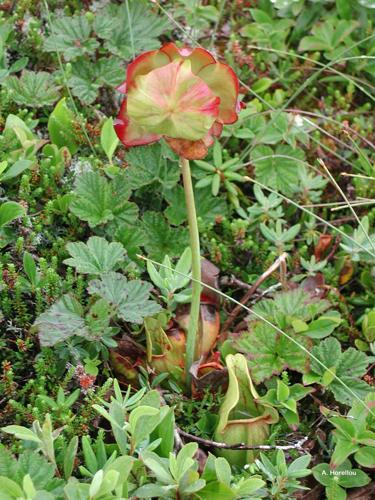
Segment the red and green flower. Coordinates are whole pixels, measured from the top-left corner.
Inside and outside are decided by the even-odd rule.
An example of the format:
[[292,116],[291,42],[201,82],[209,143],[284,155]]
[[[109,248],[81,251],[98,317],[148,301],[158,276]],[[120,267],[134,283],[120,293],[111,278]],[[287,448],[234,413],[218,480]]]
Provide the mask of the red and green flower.
[[229,66],[217,61],[211,53],[201,48],[179,48],[172,42],[159,49],[141,54],[127,68],[126,82],[118,88],[125,96],[115,126],[116,133],[123,144],[128,147],[152,143],[164,138],[175,152],[186,159],[197,159],[206,156],[208,148],[221,133],[223,124],[231,124],[237,120],[239,83],[235,74]]

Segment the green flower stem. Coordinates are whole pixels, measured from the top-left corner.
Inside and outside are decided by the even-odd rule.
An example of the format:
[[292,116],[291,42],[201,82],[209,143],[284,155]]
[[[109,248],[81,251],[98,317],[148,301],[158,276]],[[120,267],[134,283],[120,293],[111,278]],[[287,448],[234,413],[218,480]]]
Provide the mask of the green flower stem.
[[201,286],[201,264],[199,234],[191,175],[189,162],[186,158],[181,158],[180,165],[181,165],[185,195],[190,239],[190,244],[192,255],[192,295],[190,316],[187,335],[185,364],[187,388],[189,392],[191,388],[191,382],[190,367],[194,361],[196,346],[196,342],[199,323]]

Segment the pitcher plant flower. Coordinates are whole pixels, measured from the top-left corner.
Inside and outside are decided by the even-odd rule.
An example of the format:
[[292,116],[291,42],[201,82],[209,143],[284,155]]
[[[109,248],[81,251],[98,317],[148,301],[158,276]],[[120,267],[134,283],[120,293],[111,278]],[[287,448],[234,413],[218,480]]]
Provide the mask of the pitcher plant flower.
[[[267,403],[260,400],[252,381],[249,371],[247,359],[240,353],[234,355],[230,354],[225,358],[228,371],[229,383],[227,391],[219,412],[219,419],[215,434],[215,440],[229,444],[236,444],[243,443],[249,446],[265,444],[270,431],[270,424],[275,423],[279,420],[279,415],[276,409]],[[232,464],[236,464],[240,466],[253,462],[256,457],[256,452],[252,450],[220,450],[220,454]]]
[[140,55],[127,66],[126,81],[117,89],[126,95],[122,103],[119,114],[114,123],[114,127],[120,141],[127,147],[145,145],[164,139],[172,149],[179,155],[184,187],[192,255],[192,295],[189,324],[186,343],[186,359],[185,368],[187,388],[190,392],[190,368],[195,358],[199,318],[201,285],[201,262],[199,236],[189,160],[203,159],[208,154],[208,149],[221,134],[224,124],[231,124],[237,120],[239,107],[238,101],[239,83],[235,74],[229,66],[220,62],[208,51],[202,48],[179,48],[173,43],[168,43],[159,49],[146,52]]
[[239,83],[235,74],[229,66],[217,61],[211,53],[201,48],[179,48],[173,43],[168,43],[158,50],[149,51],[140,55],[128,65],[125,82],[119,87],[119,91],[126,94],[114,126],[120,141],[128,147],[152,143],[164,138],[177,154],[187,159],[200,159],[206,156],[208,149],[214,142],[214,138],[220,136],[224,124],[231,124],[237,120]]

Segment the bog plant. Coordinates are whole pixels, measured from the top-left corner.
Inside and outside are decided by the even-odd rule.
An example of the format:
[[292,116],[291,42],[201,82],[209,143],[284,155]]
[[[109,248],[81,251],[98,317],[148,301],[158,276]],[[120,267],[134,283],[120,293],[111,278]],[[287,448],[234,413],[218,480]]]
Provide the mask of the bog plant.
[[173,151],[177,153],[180,158],[188,219],[192,260],[192,295],[190,317],[186,342],[185,372],[188,391],[190,383],[190,368],[195,359],[201,291],[201,262],[199,237],[191,174],[188,160],[204,158],[214,141],[214,137],[219,137],[224,124],[229,124],[237,121],[239,83],[235,73],[228,65],[218,62],[209,51],[199,48],[192,49],[187,47],[180,49],[172,42],[157,50],[147,52],[139,56],[127,67],[127,79],[118,89],[127,95],[122,103],[120,112],[114,125],[117,134],[121,142],[128,147],[148,144],[164,138]]

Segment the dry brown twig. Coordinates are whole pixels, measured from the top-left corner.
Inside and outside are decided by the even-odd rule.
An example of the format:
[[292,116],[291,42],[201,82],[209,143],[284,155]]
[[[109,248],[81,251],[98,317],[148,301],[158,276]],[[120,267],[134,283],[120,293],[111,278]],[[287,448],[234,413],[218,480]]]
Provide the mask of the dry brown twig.
[[240,450],[262,450],[266,451],[273,450],[283,450],[285,451],[294,449],[304,451],[303,446],[309,438],[305,436],[293,444],[287,445],[254,445],[250,446],[243,443],[234,444],[230,445],[231,444],[222,443],[198,437],[184,431],[177,427],[177,433],[181,436],[193,441],[208,447],[212,447],[221,449]]
[[241,301],[241,305],[237,305],[229,315],[222,328],[222,332],[225,334],[233,323],[238,315],[242,309],[242,305],[246,304],[261,284],[275,271],[280,267],[280,281],[284,289],[286,285],[286,263],[287,253],[285,252],[276,259],[276,260],[256,281],[248,290],[244,296]]

